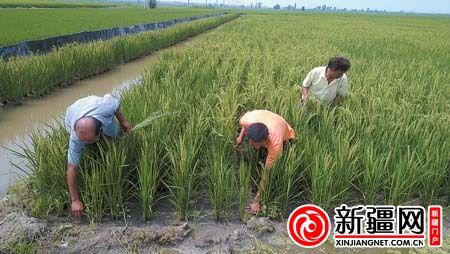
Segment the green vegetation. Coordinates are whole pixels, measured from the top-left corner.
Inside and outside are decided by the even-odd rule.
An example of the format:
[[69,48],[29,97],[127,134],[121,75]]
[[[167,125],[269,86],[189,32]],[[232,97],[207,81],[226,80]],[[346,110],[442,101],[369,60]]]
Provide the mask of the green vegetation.
[[[215,30],[182,50],[172,50],[165,53],[143,73],[142,84],[123,93],[122,108],[132,124],[141,122],[153,112],[177,112],[177,116],[160,119],[126,138],[127,144],[118,146],[137,157],[128,157],[124,164],[149,175],[138,180],[128,175],[137,193],[150,193],[151,199],[142,203],[154,210],[153,200],[168,190],[180,220],[187,218],[195,202],[209,194],[210,206],[214,211],[214,219],[230,217],[230,203],[239,202],[240,217],[245,219],[244,209],[252,195],[245,196],[261,177],[258,154],[245,144],[237,155],[233,150],[239,116],[247,110],[264,108],[283,115],[297,132],[297,138],[285,147],[283,155],[269,172],[263,194],[264,213],[273,216],[285,216],[292,208],[305,202],[316,204],[328,209],[340,204],[404,204],[408,203],[447,204],[449,192],[450,148],[449,116],[450,40],[449,19],[440,17],[337,15],[248,15]],[[64,181],[65,140],[58,128],[51,133],[33,138],[36,157],[30,156],[34,172],[31,178],[36,197],[35,202],[53,210],[68,206],[69,199]],[[310,101],[302,110],[299,104],[300,92],[298,85],[313,67],[326,64],[329,58],[336,55],[345,55],[351,59],[353,66],[349,73],[352,94],[339,107],[331,108]],[[152,186],[143,188],[139,180]],[[83,156],[84,163],[89,163],[89,156]],[[38,208],[39,214],[45,215],[47,211]],[[155,179],[158,174],[162,182]]]
[[36,253],[36,247],[34,243],[32,242],[27,242],[23,240],[22,240],[15,243],[9,243],[4,246],[0,246],[0,251],[3,253],[26,254],[32,254]]
[[82,178],[84,181],[84,186],[82,196],[85,203],[87,216],[91,222],[100,221],[103,214],[110,216],[114,218],[119,218],[125,214],[126,204],[126,198],[130,196],[127,191],[131,188],[128,185],[128,175],[131,170],[127,162],[127,151],[123,148],[126,143],[120,142],[114,142],[107,140],[95,145],[86,156],[88,157],[84,164],[80,165],[80,172],[82,172]]
[[[230,154],[233,150],[230,143],[223,142],[221,138],[211,137],[211,149],[209,150],[208,161],[209,164],[205,173],[208,179],[208,185],[210,201],[215,214],[215,219],[218,220],[229,218],[231,214],[232,203],[235,192],[234,189],[235,173],[233,169],[233,160],[231,160],[232,156]],[[246,189],[243,185],[241,189]]]
[[[138,196],[141,204],[143,217],[144,220],[149,219],[153,213],[155,204],[157,200],[157,193],[162,184],[161,178],[162,176],[162,168],[163,166],[161,162],[164,162],[164,153],[158,149],[158,145],[157,142],[153,142],[150,138],[155,139],[156,137],[154,132],[143,132],[141,137],[142,143],[137,170],[138,178],[138,186],[136,186],[138,192]],[[151,159],[153,158],[160,158],[159,161]]]
[[0,8],[97,8],[116,7],[116,4],[109,4],[100,2],[88,1],[74,1],[66,0],[68,1],[60,0],[0,0]]
[[51,127],[46,131],[41,133],[35,133],[31,134],[31,147],[24,147],[24,152],[22,155],[29,161],[32,172],[29,179],[32,187],[33,196],[40,197],[37,199],[33,199],[31,213],[32,215],[40,217],[47,218],[51,211],[57,212],[57,214],[62,214],[64,207],[67,203],[65,200],[69,194],[67,188],[62,188],[62,186],[67,186],[65,176],[67,161],[65,157],[68,145],[68,135],[62,124],[57,126]]
[[21,100],[23,96],[40,96],[48,93],[56,87],[73,83],[75,79],[80,79],[101,73],[112,68],[116,65],[153,52],[162,48],[167,47],[187,38],[219,25],[229,20],[236,18],[238,15],[228,15],[224,16],[216,17],[181,24],[165,29],[141,33],[133,36],[129,36],[117,37],[107,41],[103,41],[80,45],[74,44],[63,47],[53,52],[43,56],[35,56],[23,58],[17,58],[6,62],[0,60],[0,82],[1,86],[0,101],[7,101],[12,102]]
[[262,202],[266,207],[266,215],[273,217],[284,216],[285,212],[294,204],[297,204],[301,197],[302,190],[301,188],[303,167],[300,165],[303,158],[302,152],[294,145],[286,145],[286,149],[283,155],[268,173],[265,180],[262,195]]
[[132,8],[114,8],[108,9],[78,8],[71,8],[69,9],[0,9],[0,45],[5,46],[25,41],[43,39],[56,36],[63,35],[86,31],[92,31],[116,27],[150,23],[180,18],[217,13],[222,12],[220,10],[193,8],[160,8],[154,9]]

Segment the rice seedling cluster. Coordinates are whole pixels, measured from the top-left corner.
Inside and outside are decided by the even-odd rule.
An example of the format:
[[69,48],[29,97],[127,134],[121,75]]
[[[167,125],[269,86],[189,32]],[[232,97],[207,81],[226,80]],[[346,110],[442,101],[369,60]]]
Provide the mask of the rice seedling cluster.
[[[253,197],[260,179],[265,178],[262,195],[263,213],[276,217],[285,217],[292,208],[305,203],[313,203],[328,209],[340,204],[448,204],[450,159],[449,105],[450,55],[450,31],[444,29],[450,22],[445,17],[364,15],[248,15],[220,27],[182,50],[172,50],[165,53],[143,73],[142,84],[123,93],[122,108],[131,122],[140,123],[157,111],[174,116],[161,118],[138,130],[125,139],[128,145],[117,144],[117,150],[107,149],[115,154],[122,148],[135,155],[113,163],[114,167],[121,168],[119,164],[132,168],[126,176],[132,184],[117,184],[128,193],[137,193],[143,207],[143,217],[148,219],[158,206],[156,200],[163,195],[168,195],[180,220],[188,219],[191,211],[207,196],[212,218],[219,220],[238,218],[245,220],[248,215],[245,208]],[[283,154],[272,169],[265,174],[260,163],[264,158],[245,143],[237,153],[233,148],[238,131],[238,119],[245,111],[255,109],[268,109],[281,115],[296,129],[297,137],[285,145]],[[56,129],[46,136],[36,136],[34,146],[36,157],[30,157],[34,171],[31,179],[36,195],[36,203],[48,203],[52,209],[67,207],[69,201],[64,180],[64,152],[67,141],[60,130]],[[353,62],[349,75],[352,93],[340,106],[331,108],[313,101],[300,108],[300,90],[298,86],[310,70],[316,66],[325,65],[329,58],[336,55],[345,55]],[[109,201],[104,199],[95,215],[111,215],[106,206],[121,204],[126,197]],[[40,172],[54,169],[59,170],[48,175]],[[96,195],[97,190],[88,191],[83,195]],[[91,163],[89,156],[83,156],[85,163]],[[54,206],[54,196],[61,205]],[[102,191],[113,185],[102,185]],[[105,164],[103,174],[109,174]],[[89,168],[83,168],[89,178]],[[422,40],[425,33],[429,40]],[[46,154],[44,159],[38,154]]]
[[63,86],[71,84],[76,80],[84,78],[104,72],[119,64],[151,53],[159,49],[166,47],[237,17],[232,14],[185,23],[162,30],[146,32],[131,36],[117,37],[110,40],[84,44],[73,44],[60,48],[53,52],[43,56],[34,56],[14,59],[7,61],[0,61],[0,102],[14,102],[19,101],[25,96],[40,96],[48,93],[58,86]]

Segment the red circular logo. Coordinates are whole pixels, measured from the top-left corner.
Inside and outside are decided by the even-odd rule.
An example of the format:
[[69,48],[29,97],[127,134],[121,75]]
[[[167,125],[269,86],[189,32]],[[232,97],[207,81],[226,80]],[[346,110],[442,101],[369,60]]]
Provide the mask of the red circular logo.
[[330,232],[330,220],[327,213],[321,208],[315,205],[304,205],[298,207],[291,213],[287,222],[287,229],[290,237],[295,243],[301,247],[309,248],[313,248],[318,246],[322,244],[328,237]]

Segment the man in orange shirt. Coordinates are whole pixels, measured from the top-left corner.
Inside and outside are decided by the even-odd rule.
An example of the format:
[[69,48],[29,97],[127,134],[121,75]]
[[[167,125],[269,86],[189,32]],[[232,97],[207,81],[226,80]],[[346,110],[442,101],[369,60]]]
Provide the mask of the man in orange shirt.
[[254,110],[246,113],[240,118],[239,123],[241,127],[240,133],[236,141],[236,145],[239,146],[242,142],[246,134],[249,139],[249,143],[257,149],[263,147],[267,147],[268,153],[265,164],[264,172],[259,185],[259,189],[253,201],[250,205],[250,212],[254,214],[258,213],[261,209],[260,202],[262,188],[266,179],[268,170],[272,167],[277,158],[282,154],[284,142],[295,137],[295,132],[292,127],[288,124],[284,118],[272,112],[265,110]]

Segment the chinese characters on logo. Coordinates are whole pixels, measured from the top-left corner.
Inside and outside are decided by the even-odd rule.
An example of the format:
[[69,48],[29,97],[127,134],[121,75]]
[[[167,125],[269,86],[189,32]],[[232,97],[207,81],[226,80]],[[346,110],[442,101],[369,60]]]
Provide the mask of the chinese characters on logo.
[[[428,238],[428,245],[431,247],[442,247],[442,206],[428,206],[428,213],[423,206],[416,206],[366,205],[348,206],[344,204],[334,209],[334,233],[335,247],[340,248],[374,248],[378,247],[389,248],[419,248],[425,246],[425,238]],[[326,239],[330,230],[330,225],[328,216],[320,207],[312,205],[305,205],[297,208],[291,215],[288,220],[288,231],[291,238],[297,245],[310,248],[320,246]]]

